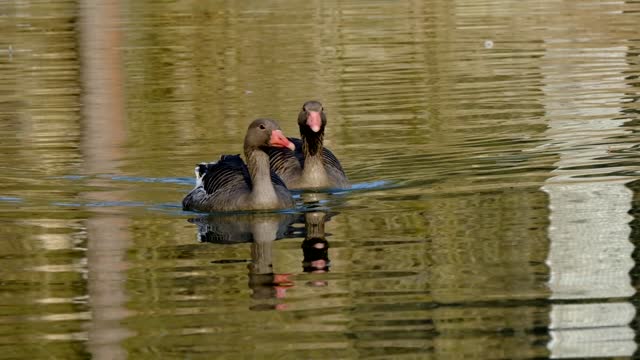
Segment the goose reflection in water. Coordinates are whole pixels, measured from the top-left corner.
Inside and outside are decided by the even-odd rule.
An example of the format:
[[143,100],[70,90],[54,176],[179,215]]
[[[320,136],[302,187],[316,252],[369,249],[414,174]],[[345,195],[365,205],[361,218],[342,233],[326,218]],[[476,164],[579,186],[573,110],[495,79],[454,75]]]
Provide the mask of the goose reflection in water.
[[221,244],[233,244],[272,241],[292,236],[294,230],[292,226],[298,218],[297,214],[274,213],[253,213],[249,214],[212,215],[194,218],[187,220],[191,223],[196,224],[198,228],[197,241],[202,242]]
[[[202,242],[232,245],[232,244],[251,243],[251,261],[248,266],[249,274],[248,286],[252,291],[251,297],[255,300],[267,301],[250,306],[252,310],[286,310],[286,304],[271,301],[286,298],[287,290],[295,285],[291,273],[275,273],[273,269],[273,244],[276,239],[305,237],[302,243],[303,255],[302,266],[304,272],[315,273],[322,273],[329,270],[328,243],[325,238],[324,225],[328,215],[324,212],[315,211],[302,214],[262,214],[258,213],[237,215],[208,216],[189,219],[188,221],[198,226],[197,241]],[[313,281],[306,284],[313,286],[327,286],[326,281]],[[293,226],[297,223],[304,223],[304,230]]]
[[[302,243],[303,257],[302,265],[304,272],[313,273],[323,273],[329,271],[330,266],[328,248],[329,250],[329,244],[326,238],[324,226],[328,214],[324,212],[310,212],[304,214],[305,226],[305,238]],[[309,285],[316,286],[327,286],[326,280],[317,280],[309,283]]]

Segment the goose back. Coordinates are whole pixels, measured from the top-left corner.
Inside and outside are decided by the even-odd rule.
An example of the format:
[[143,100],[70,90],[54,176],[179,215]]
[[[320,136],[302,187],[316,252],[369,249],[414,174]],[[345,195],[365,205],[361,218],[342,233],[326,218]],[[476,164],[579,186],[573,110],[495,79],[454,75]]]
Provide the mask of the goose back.
[[[252,210],[252,206],[250,196],[252,189],[251,177],[247,166],[239,155],[222,155],[218,162],[199,164],[196,169],[197,185],[182,201],[183,210],[214,211]],[[271,180],[280,203],[279,208],[285,208],[293,206],[293,200],[284,182],[275,172],[271,171]]]
[[183,200],[183,209],[188,210],[204,210],[205,206],[209,210],[236,209],[251,190],[251,184],[250,177],[247,166],[242,160],[239,155],[222,155],[220,159],[216,162],[199,164],[196,170],[197,185]]

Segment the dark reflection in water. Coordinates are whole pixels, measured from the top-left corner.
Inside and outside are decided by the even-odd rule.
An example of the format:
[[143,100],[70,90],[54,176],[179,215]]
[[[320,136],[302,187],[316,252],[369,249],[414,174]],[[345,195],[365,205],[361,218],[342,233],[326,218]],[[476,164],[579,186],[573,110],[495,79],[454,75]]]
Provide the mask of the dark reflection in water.
[[197,225],[198,229],[198,241],[203,242],[221,244],[233,244],[282,239],[290,234],[294,230],[290,227],[296,219],[296,215],[290,214],[258,214],[222,215],[203,216],[189,219],[188,221]]
[[[286,292],[286,288],[291,285],[290,274],[276,274],[273,270],[273,242],[284,237],[293,231],[291,227],[297,216],[290,214],[252,214],[250,215],[224,216],[217,216],[201,217],[188,220],[198,225],[198,239],[203,242],[218,244],[234,244],[251,243],[251,260],[248,266],[249,272],[249,279],[248,284],[252,292],[251,298],[255,300],[266,300],[283,298]],[[250,310],[285,309],[282,304],[259,303],[250,306]]]
[[[324,228],[327,215],[325,212],[308,212],[304,214],[305,232],[304,240],[301,245],[303,250],[303,258],[302,263],[304,272],[313,273],[320,273],[329,271],[330,267],[329,254],[329,242],[327,241]],[[322,282],[316,285],[324,285]]]
[[[250,243],[251,251],[251,260],[248,266],[249,272],[248,286],[252,291],[251,299],[258,300],[283,299],[286,295],[286,290],[295,284],[290,274],[282,273],[275,273],[273,269],[273,242],[285,237],[304,236],[302,244],[302,266],[304,272],[315,273],[322,273],[329,270],[329,255],[328,250],[329,244],[325,237],[324,226],[327,213],[318,211],[312,211],[302,214],[254,214],[205,216],[189,219],[189,222],[197,224],[199,241],[209,243],[227,245]],[[283,310],[287,307],[282,304],[257,303],[251,306],[250,310],[265,310],[270,309]],[[327,281],[309,281],[312,286],[327,286]],[[295,226],[297,221],[301,221],[305,224],[303,230],[296,230]],[[213,263],[226,263],[225,259],[218,259]]]

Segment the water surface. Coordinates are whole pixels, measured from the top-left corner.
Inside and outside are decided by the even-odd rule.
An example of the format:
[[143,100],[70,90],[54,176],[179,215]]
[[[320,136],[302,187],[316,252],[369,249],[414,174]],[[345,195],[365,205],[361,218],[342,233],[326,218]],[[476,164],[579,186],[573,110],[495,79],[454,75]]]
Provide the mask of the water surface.
[[[639,201],[640,37],[637,33],[640,4],[634,1],[484,1],[355,1],[131,2],[11,1],[0,4],[0,152],[0,206],[3,240],[0,244],[0,357],[11,358],[430,358],[632,357],[637,353],[638,319],[636,287]],[[180,200],[194,186],[193,165],[240,152],[246,125],[256,117],[275,117],[289,136],[297,135],[296,117],[303,101],[322,100],[329,118],[325,143],[338,156],[355,187],[348,191],[316,195],[297,195],[298,208],[275,214],[198,214],[181,211]]]

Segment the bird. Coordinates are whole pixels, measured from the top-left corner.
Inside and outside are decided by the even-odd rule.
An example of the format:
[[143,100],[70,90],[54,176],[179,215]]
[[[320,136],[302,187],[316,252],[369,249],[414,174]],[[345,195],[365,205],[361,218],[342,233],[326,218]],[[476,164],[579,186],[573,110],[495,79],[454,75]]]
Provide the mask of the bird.
[[290,208],[294,206],[294,201],[290,192],[285,184],[277,174],[270,170],[267,149],[274,148],[287,148],[294,151],[295,146],[282,132],[277,122],[271,119],[260,118],[253,121],[248,127],[244,141],[244,152],[246,164],[239,155],[222,155],[217,162],[198,164],[195,169],[196,177],[196,187],[185,196],[182,202],[183,210],[211,212],[224,211],[262,210],[273,210]]
[[349,181],[337,157],[328,149],[323,146],[324,131],[327,122],[323,107],[320,102],[312,100],[304,103],[298,117],[298,124],[300,131],[301,139],[293,138],[288,138],[295,146],[294,150],[282,148],[271,148],[267,149],[272,170],[283,180],[289,189],[306,189],[349,188]]

